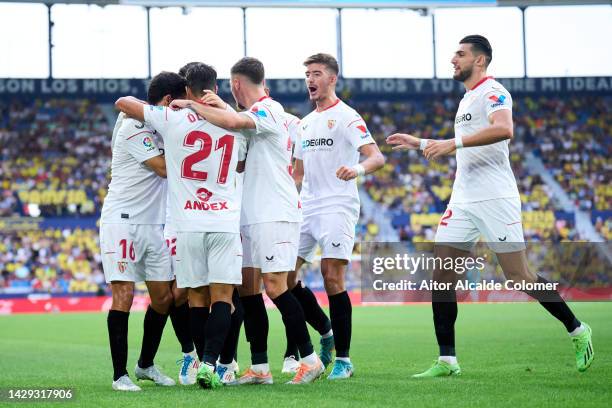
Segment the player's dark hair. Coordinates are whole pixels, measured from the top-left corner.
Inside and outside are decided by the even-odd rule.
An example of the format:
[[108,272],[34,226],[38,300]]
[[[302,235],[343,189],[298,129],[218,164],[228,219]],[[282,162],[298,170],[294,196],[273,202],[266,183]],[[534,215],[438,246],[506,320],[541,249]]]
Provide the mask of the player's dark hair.
[[329,54],[323,53],[319,53],[310,56],[304,61],[303,66],[307,66],[311,64],[318,63],[324,65],[328,69],[332,71],[335,75],[339,75],[339,66],[336,58]]
[[231,75],[235,75],[237,74],[242,75],[246,77],[254,84],[258,85],[263,83],[265,77],[265,73],[263,63],[259,60],[255,58],[251,57],[244,57],[234,64],[231,69]]
[[154,77],[150,82],[147,94],[147,102],[152,105],[155,105],[161,101],[166,95],[170,95],[172,99],[179,99],[184,98],[186,93],[185,89],[186,83],[185,79],[175,73],[164,71]]
[[192,67],[200,63],[201,62],[189,62],[179,69],[178,73],[181,77],[185,78],[188,70]]
[[459,43],[462,44],[470,44],[472,47],[472,52],[477,55],[484,54],[485,56],[485,66],[488,67],[492,60],[492,48],[488,40],[484,36],[478,35],[468,35],[462,39]]
[[217,76],[217,72],[212,66],[202,63],[197,63],[189,68],[187,71],[186,76],[187,85],[195,97],[201,97],[204,90],[210,90],[215,91]]

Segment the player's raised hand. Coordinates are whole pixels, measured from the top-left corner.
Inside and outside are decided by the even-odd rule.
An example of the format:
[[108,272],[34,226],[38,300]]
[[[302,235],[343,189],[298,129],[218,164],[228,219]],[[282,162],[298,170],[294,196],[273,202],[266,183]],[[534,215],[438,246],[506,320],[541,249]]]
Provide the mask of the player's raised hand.
[[420,139],[416,137],[409,134],[398,133],[390,135],[386,139],[386,143],[390,145],[394,145],[393,150],[415,150],[419,149],[420,145]]
[[448,140],[430,140],[423,152],[425,157],[429,160],[433,160],[441,156],[446,155],[451,153],[456,150],[455,142],[452,138]]
[[177,110],[189,107],[189,105],[191,101],[186,99],[174,99],[170,104],[170,108],[174,110]]
[[336,172],[336,176],[340,179],[346,181],[352,180],[352,179],[356,178],[358,174],[356,170],[350,167],[345,166],[341,166]]
[[201,102],[212,107],[214,107],[222,109],[226,109],[227,104],[220,98],[217,94],[210,90],[206,90],[204,91],[204,95],[201,99]]

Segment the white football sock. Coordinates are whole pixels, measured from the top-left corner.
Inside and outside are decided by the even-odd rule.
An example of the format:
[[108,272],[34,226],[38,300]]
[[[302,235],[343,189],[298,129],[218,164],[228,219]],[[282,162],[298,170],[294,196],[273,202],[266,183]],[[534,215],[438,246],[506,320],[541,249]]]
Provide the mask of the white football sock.
[[333,336],[333,332],[330,328],[329,332],[326,333],[322,335],[322,338],[326,339]]
[[439,356],[438,361],[445,362],[449,364],[454,365],[458,363],[456,356]]
[[584,332],[584,331],[586,328],[581,322],[580,326],[575,329],[571,332],[569,332],[569,335],[573,337],[579,335]]
[[265,363],[263,364],[256,364],[251,366],[251,369],[256,372],[261,373],[266,373],[270,371],[269,363]]
[[347,363],[351,363],[351,361],[349,357],[336,357],[336,360],[342,361]]
[[313,366],[317,364],[318,358],[316,354],[314,352],[309,355],[305,357],[302,357],[301,361],[305,363],[310,366]]

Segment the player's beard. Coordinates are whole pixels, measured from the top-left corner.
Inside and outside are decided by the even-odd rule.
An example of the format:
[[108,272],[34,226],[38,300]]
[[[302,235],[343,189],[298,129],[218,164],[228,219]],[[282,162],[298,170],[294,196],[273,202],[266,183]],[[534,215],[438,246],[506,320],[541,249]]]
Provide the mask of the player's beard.
[[236,105],[238,111],[242,111],[246,109],[246,107],[245,107],[241,104],[240,103],[236,97],[234,95],[234,98]]
[[458,73],[453,76],[453,79],[460,82],[464,82],[471,77],[473,71],[472,67],[462,70],[460,69]]

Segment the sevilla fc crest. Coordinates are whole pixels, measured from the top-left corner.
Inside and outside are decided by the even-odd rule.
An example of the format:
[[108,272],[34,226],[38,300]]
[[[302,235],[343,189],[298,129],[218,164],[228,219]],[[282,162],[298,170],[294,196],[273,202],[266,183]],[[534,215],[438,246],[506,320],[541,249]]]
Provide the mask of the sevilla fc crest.
[[330,130],[335,126],[336,122],[336,120],[330,119],[328,121],[328,127]]
[[207,202],[213,194],[213,193],[208,190],[205,188],[199,188],[196,193],[196,195],[201,202]]
[[125,273],[126,269],[127,269],[127,265],[128,263],[124,261],[118,261],[118,269],[120,273]]

